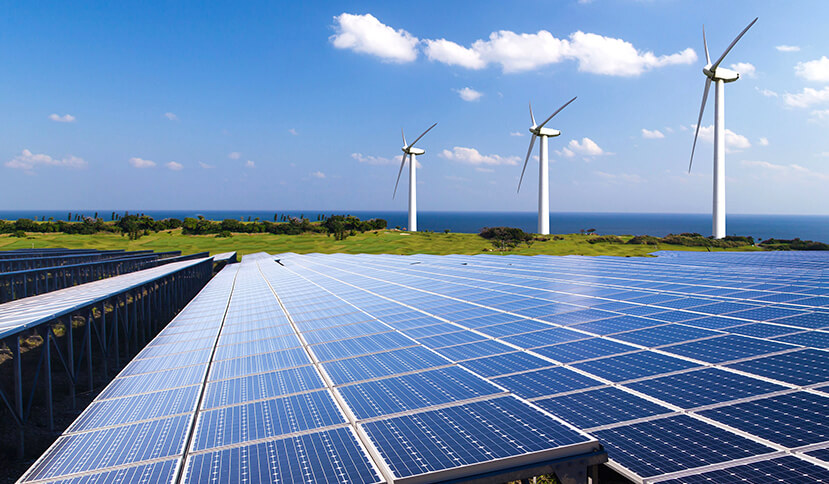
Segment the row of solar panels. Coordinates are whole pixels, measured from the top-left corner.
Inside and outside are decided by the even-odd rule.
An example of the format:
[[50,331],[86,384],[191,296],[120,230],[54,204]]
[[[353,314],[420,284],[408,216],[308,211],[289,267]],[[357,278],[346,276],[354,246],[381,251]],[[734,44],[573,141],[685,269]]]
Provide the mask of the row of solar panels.
[[227,268],[131,363],[25,477],[29,480],[71,477],[74,482],[125,480],[247,481],[278,480],[313,482],[394,480],[419,477],[434,480],[453,472],[474,473],[524,460],[595,448],[594,436],[607,447],[614,466],[636,480],[675,480],[671,482],[718,482],[741,479],[750,482],[826,480],[829,455],[826,414],[829,356],[823,351],[829,314],[820,299],[829,293],[815,268],[829,261],[811,260],[806,268],[795,258],[748,265],[699,257],[677,265],[676,258],[639,259],[455,256],[278,256],[281,266],[264,256],[246,258],[241,266]]
[[[380,482],[427,476],[433,480],[575,455],[589,454],[599,447],[592,438],[418,344],[327,291],[281,268],[270,257],[248,258],[240,265],[226,267],[118,376],[68,430],[24,476],[25,481],[71,479],[75,482],[106,482],[125,475],[131,480],[184,481]],[[343,344],[342,335],[355,330],[341,325],[344,318],[352,326],[389,334],[361,345]],[[384,363],[369,363],[379,352],[388,352]],[[390,351],[402,346],[403,353]]]
[[[808,284],[781,284],[773,271],[765,276],[750,268],[742,282],[728,275],[717,282],[719,269],[712,272],[704,255],[693,258],[699,267],[683,267],[679,276],[673,267],[659,268],[659,258],[640,271],[630,267],[642,261],[541,258],[453,257],[278,256],[286,267],[325,286],[349,284],[403,303],[442,320],[426,327],[403,320],[397,327],[438,352],[596,436],[607,447],[613,464],[632,478],[657,480],[692,473],[681,482],[694,482],[707,471],[745,460],[757,462],[732,472],[749,476],[759,468],[778,468],[780,474],[795,478],[804,471],[817,481],[827,476],[826,465],[815,456],[829,454],[829,394],[829,333],[820,329],[829,327],[828,283],[819,281]],[[745,300],[717,294],[750,291],[754,299]],[[826,268],[829,257],[803,256],[816,264]],[[792,273],[798,280],[822,278],[822,274],[799,274]],[[673,279],[668,285],[657,277],[660,272]],[[694,273],[705,279],[704,285],[695,285]],[[661,285],[659,293],[641,289]],[[726,272],[740,273],[741,264]],[[781,458],[794,451],[796,459]]]

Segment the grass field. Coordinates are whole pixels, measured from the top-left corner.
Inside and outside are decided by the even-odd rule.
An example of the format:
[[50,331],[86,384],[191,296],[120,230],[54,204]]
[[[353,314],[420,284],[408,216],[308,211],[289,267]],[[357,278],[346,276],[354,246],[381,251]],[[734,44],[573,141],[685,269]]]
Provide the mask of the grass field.
[[[37,247],[51,247],[137,250],[148,249],[155,251],[180,250],[183,254],[207,251],[213,254],[235,250],[240,255],[257,252],[334,253],[449,254],[480,254],[492,249],[490,242],[474,234],[448,233],[402,232],[385,230],[354,235],[342,241],[338,241],[323,234],[283,235],[261,234],[236,234],[228,238],[205,236],[182,235],[180,230],[153,233],[133,241],[124,236],[111,234],[81,235],[31,233],[26,239],[4,235],[0,236],[0,250]],[[590,236],[577,234],[562,235],[563,240],[551,240],[544,242],[536,242],[530,247],[523,245],[507,252],[487,252],[526,255],[546,254],[551,255],[590,255],[645,256],[657,250],[707,250],[703,247],[689,247],[665,244],[654,246],[602,243],[588,244]],[[736,250],[761,250],[751,247],[744,247]]]

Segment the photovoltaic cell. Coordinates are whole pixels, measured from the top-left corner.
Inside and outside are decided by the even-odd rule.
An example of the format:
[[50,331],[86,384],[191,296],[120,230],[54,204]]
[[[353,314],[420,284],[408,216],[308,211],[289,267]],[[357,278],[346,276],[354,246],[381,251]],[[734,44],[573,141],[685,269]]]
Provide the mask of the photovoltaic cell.
[[672,413],[671,409],[636,396],[614,387],[604,387],[597,389],[534,401],[534,403],[560,418],[580,428],[584,429],[661,414]]
[[561,367],[554,367],[545,369],[516,374],[492,379],[493,382],[504,387],[522,397],[532,398],[602,385],[602,382],[586,376],[567,368]]
[[573,364],[577,368],[614,382],[619,382],[692,368],[698,365],[688,361],[653,352],[644,351],[633,353]]
[[786,456],[722,469],[715,470],[664,481],[660,481],[660,484],[713,484],[733,482],[748,483],[789,483],[824,482],[829,481],[829,469],[792,456]]

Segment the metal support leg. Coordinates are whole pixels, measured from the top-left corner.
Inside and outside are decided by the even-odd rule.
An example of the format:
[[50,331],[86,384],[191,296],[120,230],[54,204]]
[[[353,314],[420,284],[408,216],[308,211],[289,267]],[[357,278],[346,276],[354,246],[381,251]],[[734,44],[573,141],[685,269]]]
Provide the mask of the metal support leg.
[[76,409],[76,394],[75,385],[77,380],[76,376],[74,363],[73,316],[71,315],[67,318],[66,325],[67,323],[65,336],[67,340],[67,364],[70,375],[70,392],[72,404],[72,410]]
[[54,433],[54,419],[53,404],[52,381],[51,356],[51,343],[52,345],[51,329],[47,326],[42,335],[43,341],[43,347],[45,362],[45,372],[44,377],[46,389],[46,400],[49,431]]
[[24,455],[24,441],[23,418],[23,400],[22,377],[22,371],[20,345],[19,336],[14,336],[12,346],[13,356],[14,388],[15,411],[20,422],[19,433],[18,459],[23,459]]
[[94,322],[94,314],[91,307],[88,312],[88,317],[86,323],[87,354],[87,367],[89,375],[89,391],[91,392],[94,388],[93,376],[92,353],[93,340],[92,337],[92,325]]

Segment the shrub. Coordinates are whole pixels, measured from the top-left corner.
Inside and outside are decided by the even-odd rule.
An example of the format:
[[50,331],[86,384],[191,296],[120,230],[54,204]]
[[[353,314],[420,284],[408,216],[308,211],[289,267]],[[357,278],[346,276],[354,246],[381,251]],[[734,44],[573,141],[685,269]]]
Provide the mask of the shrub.
[[605,235],[601,236],[597,236],[589,238],[588,241],[590,244],[601,243],[624,244],[624,240],[618,236],[614,235]]

